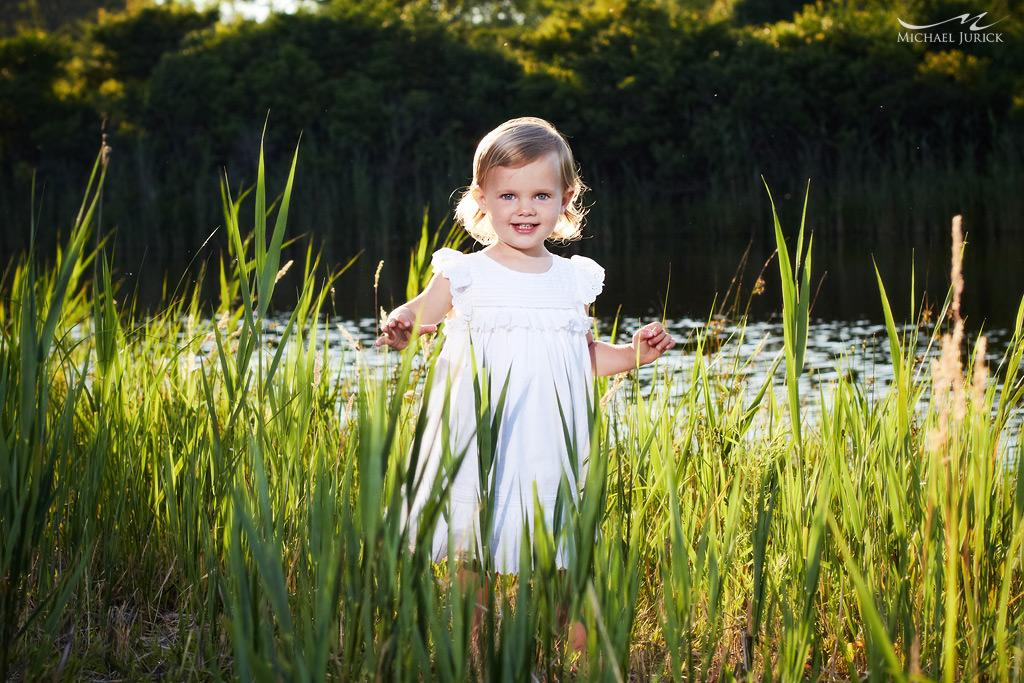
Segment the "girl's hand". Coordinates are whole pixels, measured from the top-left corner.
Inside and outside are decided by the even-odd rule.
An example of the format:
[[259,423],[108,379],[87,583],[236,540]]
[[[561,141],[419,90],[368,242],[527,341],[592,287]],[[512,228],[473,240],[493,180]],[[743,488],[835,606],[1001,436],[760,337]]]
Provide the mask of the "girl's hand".
[[[410,310],[404,307],[400,307],[391,313],[381,327],[381,334],[375,342],[374,347],[385,345],[397,350],[402,350],[407,347],[411,337],[415,320]],[[438,326],[434,324],[423,324],[418,327],[419,334],[425,334],[435,332]]]
[[666,351],[674,347],[675,343],[671,336],[658,321],[643,327],[634,334],[632,342],[633,349],[636,354],[638,365],[648,364],[656,360]]

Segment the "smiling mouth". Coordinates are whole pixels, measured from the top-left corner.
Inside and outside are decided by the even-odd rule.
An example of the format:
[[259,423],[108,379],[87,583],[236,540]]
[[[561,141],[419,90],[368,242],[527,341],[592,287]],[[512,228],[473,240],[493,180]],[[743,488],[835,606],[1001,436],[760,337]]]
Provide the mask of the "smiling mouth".
[[531,232],[537,228],[539,224],[525,223],[519,224],[512,224],[513,230],[518,233],[527,233]]

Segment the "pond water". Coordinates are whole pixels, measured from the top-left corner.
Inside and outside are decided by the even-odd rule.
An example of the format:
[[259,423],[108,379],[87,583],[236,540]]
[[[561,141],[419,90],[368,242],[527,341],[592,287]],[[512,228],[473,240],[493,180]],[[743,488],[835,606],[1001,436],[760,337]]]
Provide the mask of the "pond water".
[[[686,392],[695,363],[702,360],[706,363],[711,377],[730,386],[745,385],[746,400],[751,400],[784,352],[784,333],[780,322],[752,321],[739,325],[724,320],[706,321],[689,318],[665,319],[665,326],[679,342],[676,348],[664,355],[657,365],[646,366],[638,371],[641,386],[650,386],[657,374],[668,372],[676,376],[671,388],[676,395]],[[842,377],[854,380],[868,400],[883,395],[894,376],[885,324],[868,321],[831,321],[817,320],[810,323],[803,374],[800,379],[801,393],[810,416],[830,408],[830,385]],[[378,331],[376,321],[370,318],[336,319],[320,325],[320,331],[329,341],[327,365],[345,376],[353,376],[361,367],[379,368],[396,363],[398,355],[386,349],[372,347]],[[988,344],[986,360],[994,381],[998,381],[998,368],[1012,336],[1012,329],[994,328],[985,331]],[[917,357],[920,361],[917,372],[929,372],[927,360],[938,355],[938,345],[932,342],[933,326],[925,325],[918,329]],[[784,359],[773,375],[772,386],[780,403],[786,402]],[[599,318],[597,322],[598,338],[608,340],[615,326],[615,319]],[[635,319],[618,322],[619,339],[626,340],[641,324]],[[284,330],[288,319],[281,318],[269,324],[267,332],[270,341]],[[965,337],[965,357],[973,348],[977,336],[969,332]],[[696,347],[699,335],[709,339],[702,350]],[[898,332],[910,336],[914,329],[904,324]]]

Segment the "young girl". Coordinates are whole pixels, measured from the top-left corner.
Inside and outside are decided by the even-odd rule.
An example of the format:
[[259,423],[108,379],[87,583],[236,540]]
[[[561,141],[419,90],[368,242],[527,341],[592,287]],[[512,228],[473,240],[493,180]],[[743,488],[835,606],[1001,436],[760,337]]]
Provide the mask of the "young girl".
[[[411,510],[414,521],[440,465],[445,425],[452,454],[466,453],[452,483],[446,517],[435,531],[433,552],[437,560],[449,552],[449,531],[458,556],[479,557],[482,547],[478,523],[481,500],[476,447],[477,420],[474,397],[474,377],[489,377],[493,402],[508,379],[493,465],[493,527],[488,530],[494,569],[500,573],[517,572],[524,527],[533,530],[534,489],[551,530],[557,490],[564,474],[575,488],[570,472],[584,472],[582,459],[589,453],[588,409],[591,405],[592,376],[620,373],[654,361],[675,343],[658,322],[636,331],[631,344],[613,345],[592,339],[589,307],[603,287],[604,270],[588,257],[558,257],[546,250],[545,241],[579,239],[584,211],[580,202],[584,188],[567,142],[551,124],[538,118],[519,118],[505,122],[481,139],[474,156],[473,183],[457,206],[456,218],[485,249],[469,254],[443,248],[433,255],[434,276],[423,292],[390,313],[375,344],[405,349],[416,324],[420,333],[433,332],[446,313],[445,340],[436,366],[424,441],[428,449],[420,465],[424,484]],[[447,425],[441,424],[445,391],[450,392]],[[575,447],[566,447],[566,428]],[[569,457],[580,459],[571,468]]]

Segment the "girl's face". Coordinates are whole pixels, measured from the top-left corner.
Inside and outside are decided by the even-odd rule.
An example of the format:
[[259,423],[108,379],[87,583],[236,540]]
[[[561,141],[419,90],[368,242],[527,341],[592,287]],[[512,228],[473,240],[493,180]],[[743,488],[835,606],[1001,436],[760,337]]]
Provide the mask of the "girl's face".
[[519,167],[496,167],[490,170],[483,184],[473,191],[478,204],[487,216],[497,236],[499,245],[513,249],[527,256],[537,257],[548,253],[543,244],[554,230],[559,219],[572,198],[572,191],[563,189],[557,154],[552,153]]

